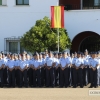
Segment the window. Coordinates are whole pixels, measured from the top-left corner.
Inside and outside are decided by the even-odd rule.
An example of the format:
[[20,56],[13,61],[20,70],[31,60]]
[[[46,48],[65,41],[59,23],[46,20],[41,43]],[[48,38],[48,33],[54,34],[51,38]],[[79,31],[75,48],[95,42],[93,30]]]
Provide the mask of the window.
[[12,37],[4,38],[4,52],[6,53],[7,52],[18,53],[22,53],[24,50],[25,49],[21,47],[20,42],[20,38],[22,37],[18,36],[20,37]]
[[100,9],[100,0],[83,0],[83,9]]
[[0,0],[0,5],[2,5],[2,0]]
[[9,42],[9,52],[16,53],[18,50],[18,42]]
[[96,6],[100,5],[100,0],[94,0],[94,6]]
[[29,0],[16,0],[16,5],[29,5]]
[[3,6],[7,5],[7,0],[0,0],[0,5],[5,5]]

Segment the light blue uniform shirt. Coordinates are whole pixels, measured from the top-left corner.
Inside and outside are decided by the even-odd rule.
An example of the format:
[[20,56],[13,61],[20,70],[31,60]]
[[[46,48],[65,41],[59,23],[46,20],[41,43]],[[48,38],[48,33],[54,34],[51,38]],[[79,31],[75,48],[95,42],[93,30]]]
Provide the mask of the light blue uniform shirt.
[[90,66],[94,67],[95,68],[98,64],[98,63],[97,59],[95,59],[91,58],[90,62]]
[[10,59],[8,58],[3,58],[4,60],[5,66],[7,66],[7,64]]
[[60,63],[62,68],[66,67],[66,66],[69,62],[67,58],[63,58],[63,56],[60,60]]
[[29,59],[30,60],[26,60],[28,68],[31,64],[31,60]]
[[47,66],[53,66],[51,65],[55,62],[54,58],[50,57],[48,57],[47,56],[46,61]]
[[4,64],[4,60],[2,59],[0,59],[0,67]]
[[74,64],[75,64],[77,57],[73,57],[75,58],[71,58],[71,63]]
[[39,67],[40,65],[40,60],[34,60],[33,64],[35,68]]
[[19,64],[20,60],[15,60],[15,66],[19,66]]
[[39,59],[40,65],[41,67],[43,64],[43,59]]
[[60,63],[60,60],[57,58],[53,58],[55,59],[55,63],[56,63],[55,67],[59,65],[58,64]]
[[90,65],[91,60],[92,62],[92,58],[89,58],[89,67]]
[[34,61],[34,59],[31,59],[30,61],[30,65],[33,65]]
[[81,58],[77,58],[75,62],[75,66],[78,67],[82,64],[83,64],[83,62]]
[[89,64],[89,58],[86,57],[84,60],[84,65],[88,66]]
[[46,59],[44,57],[42,60],[43,65],[47,64],[46,63]]
[[28,66],[28,64],[26,60],[21,60],[19,63],[20,68],[23,69],[27,66]]
[[13,60],[9,60],[7,63],[8,68],[14,68],[15,66],[15,61]]
[[67,64],[71,64],[71,59],[72,58],[68,57],[66,58]]
[[68,57],[70,65],[72,62],[72,61],[71,57]]
[[100,58],[97,59],[98,64],[100,64]]

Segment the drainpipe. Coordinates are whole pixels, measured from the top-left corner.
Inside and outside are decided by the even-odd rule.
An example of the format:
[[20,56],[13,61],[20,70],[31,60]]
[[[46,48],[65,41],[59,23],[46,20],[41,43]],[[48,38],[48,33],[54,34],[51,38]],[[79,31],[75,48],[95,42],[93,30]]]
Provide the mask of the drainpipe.
[[83,7],[83,0],[80,0],[80,8],[82,11]]

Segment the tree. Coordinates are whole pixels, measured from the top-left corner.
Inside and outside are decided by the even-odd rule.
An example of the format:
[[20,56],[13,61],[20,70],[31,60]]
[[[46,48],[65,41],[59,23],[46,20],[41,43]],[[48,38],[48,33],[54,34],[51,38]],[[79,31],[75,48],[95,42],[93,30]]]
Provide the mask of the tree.
[[[22,36],[21,41],[21,46],[27,50],[28,51],[33,52],[35,51],[42,52],[46,49],[54,51],[57,51],[58,37],[57,33],[57,29],[52,29],[50,26],[50,19],[48,17],[44,17],[41,21],[41,19],[36,21],[35,26],[34,26],[27,32]],[[65,48],[70,48],[71,44],[71,42],[66,30],[61,28],[62,29],[59,29],[60,46],[60,51],[67,49]]]

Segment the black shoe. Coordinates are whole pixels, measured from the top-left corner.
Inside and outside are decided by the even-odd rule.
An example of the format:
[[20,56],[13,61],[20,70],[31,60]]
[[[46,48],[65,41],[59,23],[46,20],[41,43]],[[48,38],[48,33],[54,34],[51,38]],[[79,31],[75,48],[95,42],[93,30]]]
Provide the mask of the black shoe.
[[46,86],[46,88],[49,88],[49,86]]
[[23,87],[28,88],[28,86],[26,85]]
[[93,86],[91,86],[88,88],[93,88]]
[[19,88],[22,88],[22,86],[19,86]]
[[84,86],[87,86],[87,84],[84,84]]
[[76,86],[73,86],[73,88],[76,88]]
[[11,86],[8,86],[8,88],[11,88]]
[[97,86],[94,86],[94,88],[97,88]]
[[32,86],[28,86],[32,88],[34,86],[30,85]]
[[60,88],[63,88],[63,86],[60,86]]
[[40,89],[42,86],[39,86]]
[[38,88],[35,86],[31,87],[34,88]]

